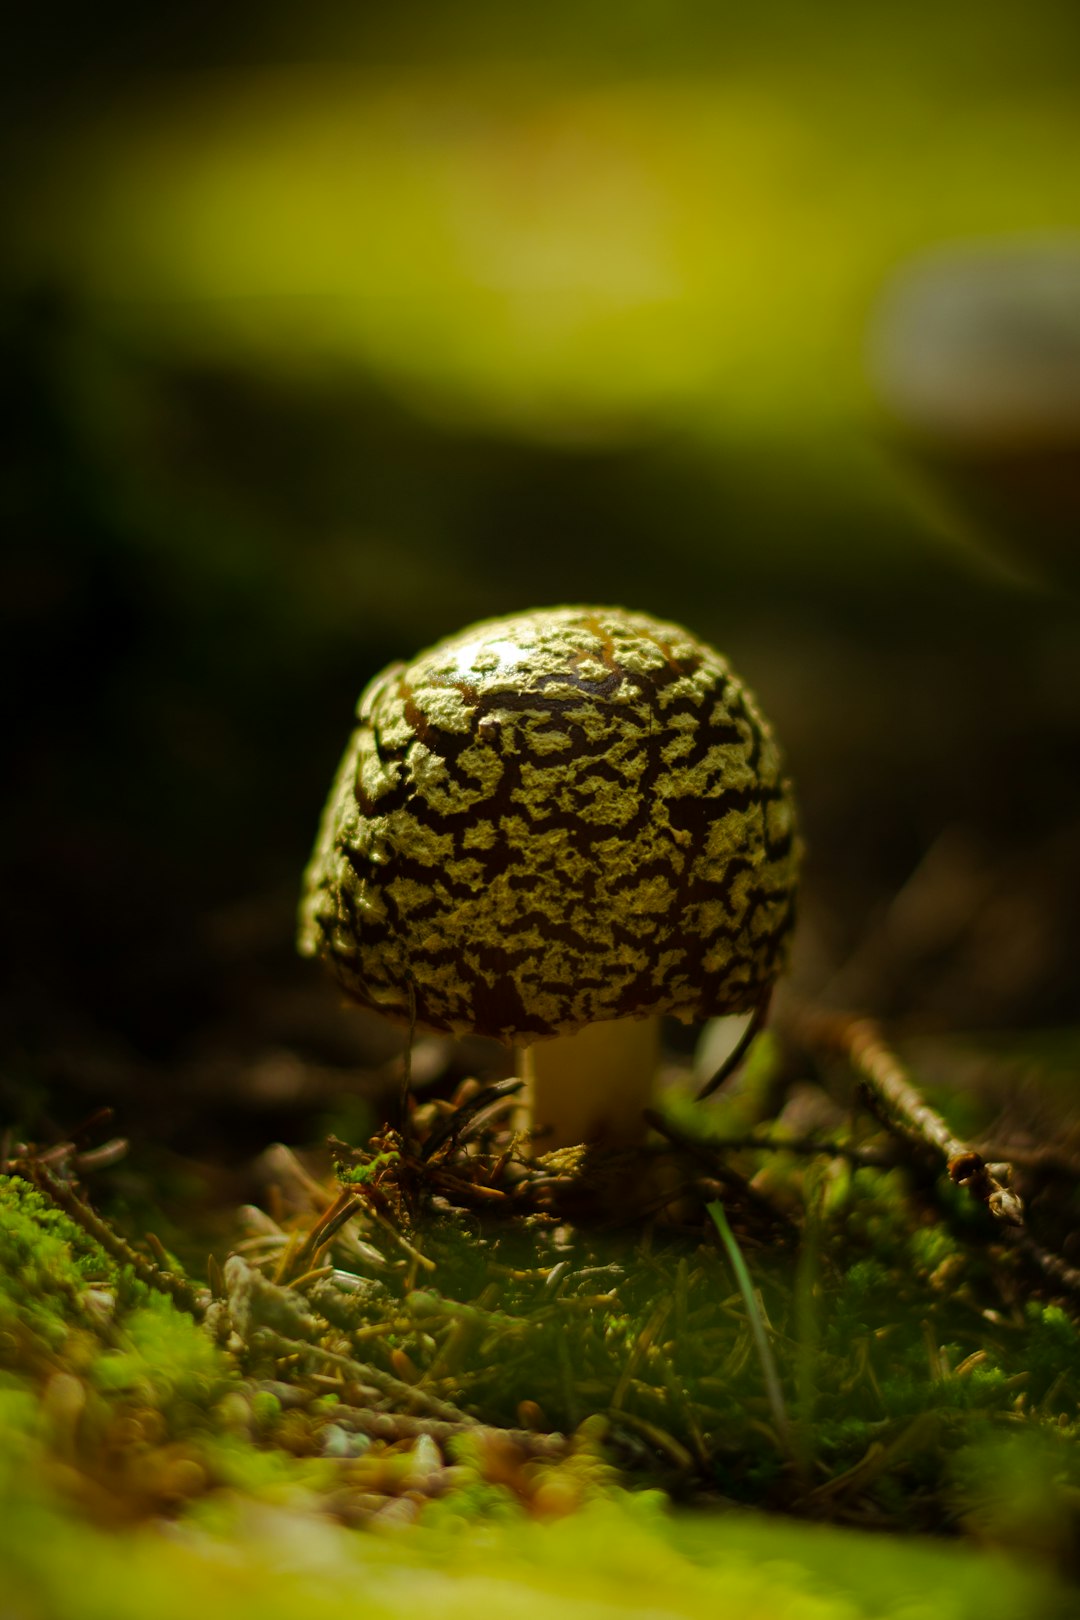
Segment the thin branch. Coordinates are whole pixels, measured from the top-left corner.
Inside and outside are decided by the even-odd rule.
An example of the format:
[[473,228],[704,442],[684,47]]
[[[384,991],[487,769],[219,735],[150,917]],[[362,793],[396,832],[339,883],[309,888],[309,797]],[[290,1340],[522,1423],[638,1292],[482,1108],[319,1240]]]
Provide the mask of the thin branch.
[[826,1157],[844,1159],[857,1167],[876,1168],[894,1168],[897,1163],[896,1154],[888,1151],[802,1136],[785,1137],[773,1136],[763,1132],[752,1132],[742,1135],[707,1139],[703,1144],[715,1152],[753,1151],[775,1153],[789,1153],[801,1157]]
[[183,1277],[149,1261],[104,1221],[68,1184],[61,1181],[44,1166],[32,1160],[16,1167],[16,1171],[30,1181],[92,1238],[120,1265],[129,1267],[141,1282],[172,1299],[174,1304],[198,1321],[203,1319],[210,1301],[209,1289],[196,1289]]
[[279,1281],[295,1283],[303,1273],[309,1271],[319,1251],[326,1247],[340,1230],[362,1207],[362,1199],[344,1188],[325,1209],[308,1232],[299,1246],[290,1257],[288,1270],[295,1272],[295,1278],[283,1277]]
[[1014,1246],[1024,1255],[1052,1282],[1069,1293],[1080,1295],[1080,1271],[1052,1252],[1047,1250],[1026,1235],[1014,1234]]
[[261,1326],[253,1331],[250,1342],[254,1348],[265,1346],[281,1357],[292,1356],[312,1358],[340,1372],[353,1381],[374,1388],[383,1396],[407,1406],[419,1406],[436,1418],[453,1424],[459,1429],[479,1427],[478,1422],[453,1404],[430,1394],[419,1385],[408,1384],[372,1365],[326,1349],[310,1340],[291,1338],[269,1327]]
[[1052,1144],[1029,1146],[1014,1145],[1007,1148],[997,1148],[984,1144],[980,1150],[988,1160],[1007,1159],[1019,1170],[1036,1173],[1048,1179],[1080,1181],[1080,1154],[1070,1153]]
[[769,1215],[771,1219],[790,1227],[790,1217],[777,1208],[740,1173],[724,1161],[723,1154],[729,1143],[703,1141],[687,1133],[653,1109],[645,1109],[644,1117],[648,1124],[674,1146],[687,1152],[723,1183],[736,1190],[742,1200]]
[[470,1098],[453,1109],[449,1115],[433,1128],[420,1147],[419,1156],[422,1161],[428,1161],[447,1144],[455,1148],[459,1140],[470,1135],[482,1122],[481,1117],[490,1106],[501,1103],[520,1092],[525,1084],[521,1078],[512,1077],[491,1084],[479,1090]]
[[1006,1163],[986,1163],[981,1154],[953,1134],[944,1120],[921,1096],[875,1022],[865,1018],[803,1006],[787,1016],[788,1033],[805,1048],[844,1056],[856,1072],[868,1106],[889,1130],[943,1162],[951,1179],[985,1205],[992,1216],[1007,1226],[1023,1226],[1023,1203],[1011,1187],[1012,1168]]
[[454,1422],[421,1417],[413,1414],[377,1412],[368,1408],[349,1405],[335,1420],[341,1427],[363,1433],[372,1438],[393,1441],[417,1438],[424,1434],[442,1445],[467,1431],[474,1436],[492,1435],[530,1456],[540,1458],[559,1458],[565,1455],[569,1445],[566,1437],[558,1433],[540,1433],[528,1430],[491,1428],[474,1422]]

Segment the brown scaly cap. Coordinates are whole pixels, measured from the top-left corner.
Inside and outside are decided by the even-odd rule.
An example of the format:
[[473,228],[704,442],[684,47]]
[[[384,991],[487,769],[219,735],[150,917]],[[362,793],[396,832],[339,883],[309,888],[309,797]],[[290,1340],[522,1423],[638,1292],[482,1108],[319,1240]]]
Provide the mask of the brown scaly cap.
[[792,922],[798,857],[793,801],[769,727],[723,658],[678,626],[611,607],[550,608],[478,624],[374,678],[359,700],[358,721],[333,786],[305,881],[298,942],[303,953],[323,955],[351,999],[431,1029],[521,1041],[572,1033],[591,1021],[667,1013],[688,1021],[755,1008],[779,975]]

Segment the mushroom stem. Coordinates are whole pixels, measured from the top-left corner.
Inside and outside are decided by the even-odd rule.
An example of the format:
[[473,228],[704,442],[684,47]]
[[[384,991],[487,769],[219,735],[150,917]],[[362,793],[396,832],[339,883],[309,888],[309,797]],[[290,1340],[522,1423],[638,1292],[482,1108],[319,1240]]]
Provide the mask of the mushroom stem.
[[640,1142],[647,1131],[643,1111],[650,1104],[659,1056],[660,1018],[606,1020],[588,1025],[576,1034],[541,1041],[519,1050],[520,1073],[526,1078],[536,1150],[542,1152],[583,1142],[628,1145]]

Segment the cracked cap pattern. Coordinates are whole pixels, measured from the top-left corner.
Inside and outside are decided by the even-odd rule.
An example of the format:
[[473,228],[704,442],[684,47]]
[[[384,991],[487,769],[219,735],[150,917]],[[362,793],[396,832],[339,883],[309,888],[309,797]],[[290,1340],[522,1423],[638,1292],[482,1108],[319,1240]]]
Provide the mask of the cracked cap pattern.
[[305,879],[298,943],[303,954],[323,956],[352,1000],[430,1029],[524,1042],[573,1032],[591,1021],[665,1013],[690,1021],[756,1007],[780,973],[792,924],[798,853],[793,800],[770,729],[723,657],[679,627],[615,608],[561,607],[480,623],[374,678],[359,700],[356,725],[333,786]]

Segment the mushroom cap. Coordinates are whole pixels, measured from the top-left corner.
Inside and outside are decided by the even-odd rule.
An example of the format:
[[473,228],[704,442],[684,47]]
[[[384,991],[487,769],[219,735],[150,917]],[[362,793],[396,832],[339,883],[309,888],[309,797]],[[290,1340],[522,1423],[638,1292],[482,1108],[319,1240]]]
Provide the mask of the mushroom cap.
[[722,656],[678,626],[612,607],[566,606],[482,622],[375,677],[359,699],[356,725],[330,795],[306,876],[300,916],[299,949],[323,956],[352,1000],[437,1031],[472,1032],[519,1043],[571,1033],[594,1021],[666,1013],[688,1021],[757,1007],[781,971],[792,922],[798,855],[793,800],[770,729]]

